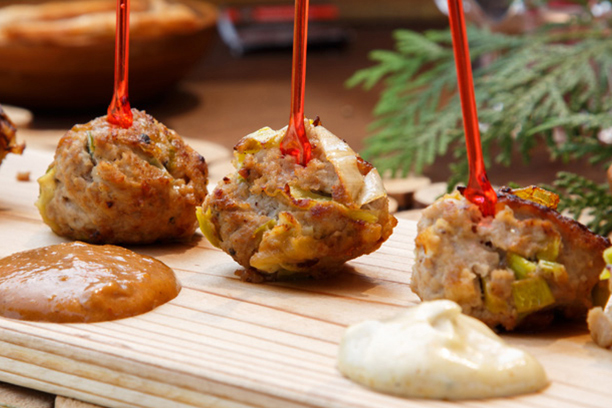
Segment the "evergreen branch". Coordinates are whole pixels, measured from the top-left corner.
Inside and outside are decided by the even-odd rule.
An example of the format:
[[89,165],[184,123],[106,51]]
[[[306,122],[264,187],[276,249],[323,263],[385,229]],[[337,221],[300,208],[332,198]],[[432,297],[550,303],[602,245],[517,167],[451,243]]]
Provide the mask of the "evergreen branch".
[[606,236],[612,232],[612,197],[609,192],[609,188],[607,184],[600,185],[578,175],[567,172],[559,172],[553,187],[547,187],[559,195],[560,199],[558,210],[562,211],[566,210],[576,219],[582,216],[586,216],[591,219],[585,224],[595,233]]
[[[609,28],[590,19],[588,24],[576,28],[570,25],[550,27],[531,35],[511,36],[469,27],[470,53],[475,64],[483,57],[495,57],[489,65],[474,69],[475,90],[482,130],[481,135],[485,160],[490,163],[489,147],[500,146],[500,152],[493,160],[507,166],[512,164],[513,152],[518,151],[527,162],[539,140],[544,141],[552,158],[574,159],[588,157],[591,163],[608,165],[612,159],[612,147],[599,141],[596,136],[601,130],[612,128],[612,43]],[[374,113],[377,119],[372,126],[372,134],[366,141],[364,156],[383,169],[402,174],[421,171],[425,165],[431,164],[455,145],[457,162],[452,164],[453,175],[449,184],[467,180],[467,164],[464,152],[460,102],[456,94],[456,81],[451,38],[448,30],[428,31],[423,34],[399,29],[394,34],[396,45],[394,51],[372,52],[374,66],[357,72],[347,83],[350,87],[360,85],[367,89],[382,81],[385,85]],[[564,133],[566,137],[564,144],[555,140],[554,133]]]

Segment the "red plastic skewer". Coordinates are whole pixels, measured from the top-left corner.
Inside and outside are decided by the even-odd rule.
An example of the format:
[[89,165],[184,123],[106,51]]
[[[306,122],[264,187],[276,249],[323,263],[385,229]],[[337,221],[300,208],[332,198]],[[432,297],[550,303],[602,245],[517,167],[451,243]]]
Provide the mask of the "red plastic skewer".
[[478,206],[484,216],[491,216],[495,214],[495,205],[497,201],[497,196],[488,179],[485,168],[482,152],[472,73],[462,0],[448,0],[450,26],[453,40],[453,44],[458,81],[464,124],[469,166],[469,181],[464,193],[465,198]]
[[125,128],[132,127],[133,118],[128,96],[128,79],[129,37],[129,24],[130,0],[117,0],[117,16],[116,31],[115,54],[115,72],[114,95],[108,110],[108,122]]
[[308,163],[311,157],[312,148],[306,136],[304,125],[304,98],[307,42],[309,0],[296,0],[295,5],[294,37],[293,52],[292,84],[291,99],[291,114],[287,131],[280,144],[281,151],[284,155],[288,154],[295,157],[298,163],[304,166]]

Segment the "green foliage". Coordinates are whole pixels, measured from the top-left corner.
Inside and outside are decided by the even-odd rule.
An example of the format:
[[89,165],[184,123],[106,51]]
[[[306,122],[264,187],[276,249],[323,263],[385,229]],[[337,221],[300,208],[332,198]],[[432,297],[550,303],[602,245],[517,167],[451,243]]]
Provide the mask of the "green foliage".
[[[591,18],[581,18],[562,26],[546,27],[536,33],[517,36],[504,35],[473,27],[468,27],[471,57],[474,65],[475,92],[481,126],[481,139],[486,163],[495,162],[511,167],[514,152],[519,152],[527,163],[535,146],[545,142],[551,158],[568,162],[585,157],[593,164],[609,166],[612,161],[612,146],[597,140],[600,130],[612,128],[612,41],[606,25]],[[361,86],[368,90],[382,82],[383,89],[374,112],[376,119],[371,126],[372,135],[366,139],[362,155],[373,162],[381,172],[389,171],[398,176],[413,172],[418,173],[451,150],[456,161],[450,164],[453,175],[449,181],[450,186],[466,181],[468,171],[460,104],[456,87],[456,77],[450,32],[446,29],[421,33],[399,29],[394,34],[396,45],[393,51],[373,51],[370,56],[375,65],[355,73],[347,82],[348,87]],[[571,187],[608,196],[606,192],[583,179],[572,179]],[[564,205],[575,213],[580,209],[578,201],[569,199]],[[570,188],[566,174],[559,179],[559,187]],[[607,231],[607,223],[597,215],[596,221]],[[496,145],[499,153],[493,158],[489,152]],[[563,135],[563,141],[554,135]]]
[[581,216],[585,216],[590,219],[586,225],[595,232],[602,235],[609,235],[612,231],[612,197],[609,193],[607,184],[598,185],[592,181],[578,175],[566,172],[560,172],[557,179],[554,183],[554,187],[548,187],[553,191],[563,198],[560,202],[558,207],[559,211],[568,210],[576,220]]

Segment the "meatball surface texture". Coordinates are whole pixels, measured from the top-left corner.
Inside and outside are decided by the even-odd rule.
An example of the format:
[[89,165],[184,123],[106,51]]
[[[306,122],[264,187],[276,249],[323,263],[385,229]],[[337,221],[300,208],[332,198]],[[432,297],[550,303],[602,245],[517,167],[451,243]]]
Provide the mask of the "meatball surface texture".
[[599,276],[604,266],[602,251],[610,245],[608,240],[593,233],[577,222],[561,215],[554,210],[508,193],[499,192],[495,217],[483,217],[478,207],[456,192],[440,199],[424,210],[419,222],[411,287],[423,300],[446,299],[453,300],[462,306],[463,312],[479,319],[491,327],[502,327],[509,331],[520,325],[532,327],[547,325],[557,312],[569,318],[584,318],[586,312],[592,305],[592,291],[599,281]]
[[204,158],[190,147],[174,132],[144,112],[133,109],[133,125],[126,129],[109,124],[105,115],[84,124],[75,126],[62,137],[56,149],[55,157],[46,174],[39,179],[40,194],[36,204],[44,220],[56,234],[73,239],[96,243],[125,244],[143,244],[161,241],[183,240],[192,236],[197,226],[195,208],[205,199],[208,170]]
[[306,135],[313,147],[312,158],[306,166],[299,165],[293,156],[283,156],[278,146],[287,129],[275,130],[264,128],[243,138],[235,147],[233,164],[237,171],[224,178],[206,199],[198,214],[202,230],[212,244],[221,248],[247,270],[241,275],[244,280],[272,280],[295,274],[321,277],[336,273],[344,262],[376,250],[390,235],[397,221],[388,211],[388,200],[378,173],[371,165],[363,160],[346,144],[323,127],[305,120]]
[[17,144],[16,139],[16,127],[2,108],[0,105],[0,165],[8,153],[22,154],[26,144]]

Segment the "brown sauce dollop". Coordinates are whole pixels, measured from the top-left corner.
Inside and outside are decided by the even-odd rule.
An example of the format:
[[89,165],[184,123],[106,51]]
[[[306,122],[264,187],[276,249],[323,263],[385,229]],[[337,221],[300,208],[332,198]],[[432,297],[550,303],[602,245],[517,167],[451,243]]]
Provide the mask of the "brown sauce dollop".
[[0,260],[0,316],[24,320],[64,323],[95,322],[119,319],[144,313],[178,296],[180,286],[171,268],[151,257],[141,255],[121,247],[110,245],[99,246],[78,242],[71,242],[17,253]]

